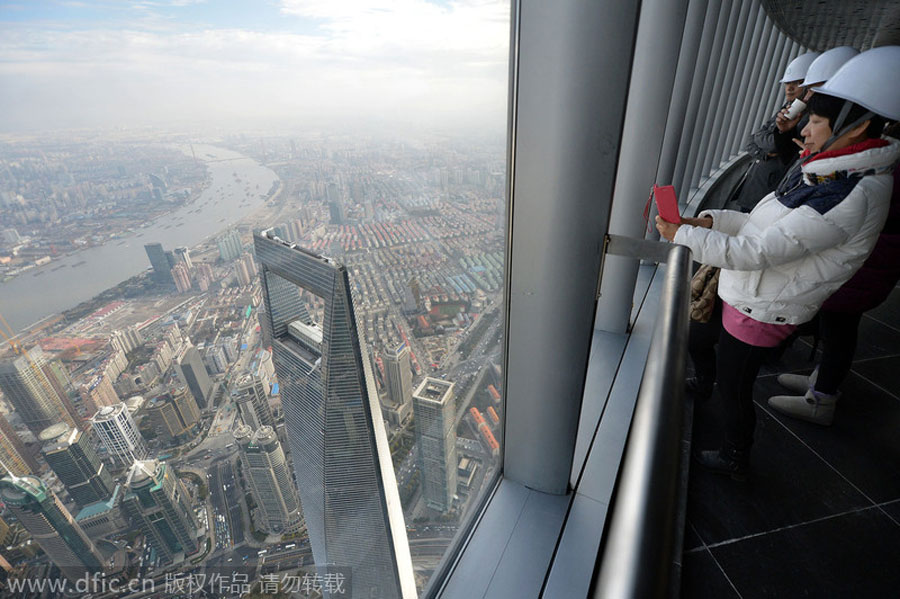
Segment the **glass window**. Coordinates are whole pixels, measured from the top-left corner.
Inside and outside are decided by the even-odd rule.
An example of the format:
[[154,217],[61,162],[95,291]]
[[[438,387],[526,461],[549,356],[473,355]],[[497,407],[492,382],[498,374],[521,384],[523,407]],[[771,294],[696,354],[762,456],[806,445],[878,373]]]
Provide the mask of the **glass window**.
[[[115,424],[115,434],[91,434],[97,455],[76,487],[110,475],[125,494],[161,461],[172,465],[178,478],[149,490],[165,509],[104,520],[104,537],[122,550],[128,576],[146,576],[152,562],[183,572],[245,567],[253,584],[289,588],[299,581],[346,581],[354,596],[409,597],[422,593],[499,474],[502,428],[509,4],[498,0],[324,2],[317,0],[283,0],[276,2],[28,3],[0,8],[0,325],[7,351],[0,358],[0,392],[9,409],[0,423],[0,457],[21,475],[47,467],[20,453],[51,423],[63,420],[82,431]],[[79,489],[49,486],[79,523],[101,510],[72,502]],[[202,540],[190,552],[168,541],[172,532]],[[138,452],[105,443],[122,436],[135,436]],[[123,404],[121,422],[97,418],[101,411]],[[39,364],[28,357],[37,345],[44,351]]]

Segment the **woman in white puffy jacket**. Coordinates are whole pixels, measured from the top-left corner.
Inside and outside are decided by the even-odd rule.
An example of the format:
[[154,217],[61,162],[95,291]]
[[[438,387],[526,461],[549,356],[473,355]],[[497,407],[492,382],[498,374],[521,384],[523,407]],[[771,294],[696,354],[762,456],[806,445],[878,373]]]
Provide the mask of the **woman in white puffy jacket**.
[[665,239],[690,247],[696,261],[722,268],[719,283],[722,317],[715,365],[702,365],[707,372],[713,369],[723,402],[725,430],[721,449],[700,452],[695,456],[701,465],[736,478],[745,477],[756,419],[752,398],[753,385],[768,348],[776,347],[795,330],[796,326],[812,319],[824,301],[856,272],[870,253],[887,218],[893,182],[891,174],[900,157],[900,143],[879,137],[885,119],[900,120],[900,47],[892,46],[866,51],[848,62],[810,100],[800,163],[772,194],[767,195],[749,214],[719,210],[703,211],[697,219],[684,218],[679,225],[656,219],[657,228]]

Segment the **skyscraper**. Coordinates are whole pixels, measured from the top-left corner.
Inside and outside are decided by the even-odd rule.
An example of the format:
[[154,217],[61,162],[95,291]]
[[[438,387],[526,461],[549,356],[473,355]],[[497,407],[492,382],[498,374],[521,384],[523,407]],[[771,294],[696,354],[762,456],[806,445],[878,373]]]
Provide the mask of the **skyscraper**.
[[189,269],[193,268],[192,261],[190,255],[189,248],[185,247],[176,247],[174,250],[174,254],[176,258],[176,261],[182,263]]
[[240,236],[236,230],[232,229],[218,238],[216,240],[221,260],[227,262],[236,259],[241,255],[242,247]]
[[189,342],[185,342],[174,358],[175,372],[181,382],[186,385],[201,411],[207,407],[207,399],[213,386],[213,382],[210,378],[199,351]]
[[183,440],[192,433],[193,428],[199,420],[199,411],[195,401],[186,388],[182,387],[157,397],[150,401],[146,408],[147,417],[151,420],[156,430],[157,434],[167,441]]
[[239,284],[243,286],[245,285],[249,285],[251,281],[251,277],[245,262],[242,260],[234,261],[233,267],[236,279]]
[[108,406],[101,409],[91,420],[93,428],[101,444],[106,450],[110,457],[119,465],[126,465],[145,458],[149,455],[145,442],[124,403],[115,406]]
[[135,325],[132,325],[125,329],[114,331],[110,337],[110,341],[114,348],[124,353],[128,353],[145,342],[144,338]]
[[258,376],[248,373],[240,376],[232,387],[231,396],[237,405],[243,422],[253,430],[266,426],[274,427],[274,420],[268,400],[268,388]]
[[388,413],[394,425],[399,426],[407,417],[411,408],[412,386],[412,373],[410,367],[409,347],[404,343],[383,353],[383,360],[386,383]]
[[111,379],[101,372],[92,376],[82,384],[78,386],[78,391],[81,397],[83,409],[87,418],[94,415],[101,407],[116,405],[121,401],[114,389]]
[[144,245],[145,249],[153,270],[153,279],[160,283],[174,285],[174,280],[171,273],[172,266],[168,257],[161,243],[150,243]]
[[240,448],[244,477],[249,483],[262,517],[261,523],[268,532],[276,534],[295,530],[301,522],[300,505],[283,450],[274,430],[269,426],[260,427],[254,432],[249,425],[244,424],[237,427],[233,432],[236,441]]
[[167,463],[156,460],[139,460],[134,462],[126,477],[121,505],[132,524],[142,532],[149,543],[157,550],[162,562],[168,564],[182,561],[184,557],[196,553],[199,548],[198,535],[200,528],[192,510],[187,491]]
[[183,263],[178,263],[171,269],[171,276],[179,293],[185,293],[191,289],[191,278],[187,266]]
[[62,421],[74,426],[79,417],[72,406],[59,379],[60,374],[54,370],[38,345],[23,354],[0,359],[0,387],[28,428],[37,435],[45,428],[54,423]]
[[38,465],[31,457],[15,431],[3,415],[0,415],[0,460],[6,469],[0,468],[0,475],[5,474],[7,471],[14,475],[21,476],[38,472]]
[[[268,231],[254,235],[266,309],[262,322],[272,346],[289,443],[314,560],[318,565],[339,564],[352,568],[354,597],[416,597],[415,582],[400,500],[370,363],[354,314],[347,268],[339,263],[286,243]],[[301,288],[324,300],[324,316],[322,329],[309,322],[308,314],[298,292]]]
[[31,476],[18,477],[6,476],[0,482],[0,498],[68,580],[74,582],[87,574],[103,571],[104,560],[97,548],[75,521],[71,514],[59,500],[37,477]]
[[413,394],[413,404],[419,464],[423,498],[427,506],[435,510],[446,511],[451,507],[457,484],[457,462],[455,418],[454,383],[427,376]]
[[47,463],[66,488],[72,499],[81,507],[94,502],[109,499],[115,484],[104,464],[100,460],[87,435],[77,428],[70,427],[64,423],[58,423],[47,428],[38,437],[44,444],[41,451]]
[[246,267],[252,279],[257,277],[258,271],[254,257],[249,253],[245,253],[241,258],[241,260]]

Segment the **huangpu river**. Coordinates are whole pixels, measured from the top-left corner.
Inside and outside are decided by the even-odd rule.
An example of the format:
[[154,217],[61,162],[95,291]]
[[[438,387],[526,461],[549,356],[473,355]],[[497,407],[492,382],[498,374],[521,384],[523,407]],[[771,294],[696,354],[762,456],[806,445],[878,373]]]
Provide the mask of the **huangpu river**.
[[236,152],[208,145],[193,145],[196,156],[207,163],[211,179],[210,183],[196,200],[138,228],[126,235],[58,259],[53,259],[49,264],[27,271],[0,285],[0,313],[16,332],[48,316],[71,308],[147,269],[150,264],[143,245],[159,241],[167,251],[179,246],[192,247],[222,232],[264,204],[264,196],[278,179],[274,172],[251,159]]

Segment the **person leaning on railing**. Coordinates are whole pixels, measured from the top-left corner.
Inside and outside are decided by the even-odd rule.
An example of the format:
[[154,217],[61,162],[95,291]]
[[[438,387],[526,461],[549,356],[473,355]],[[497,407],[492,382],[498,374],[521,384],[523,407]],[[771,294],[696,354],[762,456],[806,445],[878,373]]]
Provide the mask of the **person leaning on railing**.
[[900,120],[900,46],[885,46],[864,52],[849,61],[809,99],[809,121],[802,131],[804,151],[799,162],[774,192],[763,198],[749,214],[726,210],[703,211],[698,218],[674,225],[657,217],[656,225],[662,237],[690,248],[696,261],[722,268],[717,293],[722,302],[722,325],[716,355],[716,381],[721,395],[725,427],[722,447],[695,453],[697,462],[713,471],[743,478],[747,472],[756,420],[752,396],[753,385],[767,350],[781,344],[799,325],[812,319],[824,301],[853,275],[870,254],[887,218],[893,182],[891,174],[900,159],[900,141],[879,138],[885,119]]

